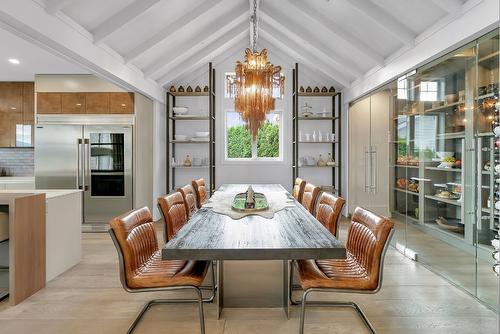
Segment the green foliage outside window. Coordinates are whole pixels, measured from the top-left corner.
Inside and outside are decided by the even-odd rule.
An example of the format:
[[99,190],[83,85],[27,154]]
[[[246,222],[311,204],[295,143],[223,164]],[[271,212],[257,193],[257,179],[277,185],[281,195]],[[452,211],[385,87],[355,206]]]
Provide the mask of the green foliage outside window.
[[257,139],[257,157],[275,158],[279,157],[279,125],[266,121],[262,127],[259,131]]
[[[252,158],[252,140],[250,132],[242,125],[238,125],[227,128],[227,154],[228,158]],[[257,157],[266,158],[275,158],[279,157],[279,125],[266,121],[263,126],[259,131],[257,138]]]

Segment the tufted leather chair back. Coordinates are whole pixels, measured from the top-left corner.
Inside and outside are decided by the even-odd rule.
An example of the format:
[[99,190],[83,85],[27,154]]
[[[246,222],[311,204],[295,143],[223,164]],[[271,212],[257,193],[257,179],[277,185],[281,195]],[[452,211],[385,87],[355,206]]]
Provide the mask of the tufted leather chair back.
[[205,180],[202,178],[195,180],[192,181],[192,185],[195,191],[197,199],[197,203],[198,207],[199,208],[208,201],[209,196],[208,191],[205,184]]
[[141,267],[151,258],[153,254],[159,250],[158,246],[158,242],[152,217],[150,211],[147,207],[143,207],[124,214],[111,220],[110,225],[113,234],[116,239],[116,245],[119,253],[123,257],[122,270],[122,283],[126,289],[127,284]]
[[390,241],[390,237],[394,227],[394,223],[387,218],[379,216],[363,208],[357,207],[352,215],[351,224],[348,233],[348,238],[346,246],[347,251],[352,257],[366,272],[370,281],[369,285],[373,290],[380,288],[381,278],[381,266],[383,263],[384,255],[387,245]]
[[320,188],[310,183],[307,183],[304,188],[304,191],[302,196],[301,203],[311,214],[314,214],[314,210],[318,195],[320,191]]
[[159,207],[165,222],[165,232],[164,236],[166,242],[171,239],[184,224],[186,224],[187,220],[186,206],[185,206],[183,198],[180,192],[176,192],[166,196],[158,197],[158,207]]
[[292,194],[295,199],[299,202],[301,202],[302,198],[302,197],[306,183],[305,180],[304,180],[300,178],[296,178],[294,184]]
[[178,189],[178,190],[181,194],[183,198],[186,209],[186,211],[188,219],[198,210],[198,206],[195,191],[192,185],[186,185]]
[[338,197],[330,193],[324,192],[320,195],[316,211],[316,216],[317,220],[321,222],[334,236],[337,236],[338,227],[338,223],[345,201],[342,197]]

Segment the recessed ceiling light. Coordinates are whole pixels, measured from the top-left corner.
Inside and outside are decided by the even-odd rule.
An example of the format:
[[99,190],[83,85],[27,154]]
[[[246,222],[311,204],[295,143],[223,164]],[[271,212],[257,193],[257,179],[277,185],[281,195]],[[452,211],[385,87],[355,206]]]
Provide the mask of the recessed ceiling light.
[[14,58],[9,58],[8,60],[11,64],[15,64],[16,65],[20,64],[20,61],[18,59]]

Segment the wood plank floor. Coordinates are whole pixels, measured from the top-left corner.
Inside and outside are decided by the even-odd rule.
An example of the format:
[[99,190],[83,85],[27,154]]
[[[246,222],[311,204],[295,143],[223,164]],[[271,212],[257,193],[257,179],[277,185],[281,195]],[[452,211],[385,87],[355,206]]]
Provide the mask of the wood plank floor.
[[[30,333],[46,334],[72,333],[124,333],[144,303],[149,299],[173,296],[167,293],[132,294],[124,292],[120,285],[116,252],[108,234],[83,234],[83,258],[81,263],[49,283],[45,288],[18,306],[10,307],[6,301],[0,303],[0,333]],[[340,300],[354,300],[361,306],[379,333],[432,334],[445,334],[476,333],[497,334],[498,318],[496,314],[465,293],[451,285],[445,280],[390,248],[386,260],[384,283],[381,291],[375,295],[331,295],[330,298]],[[298,308],[294,306],[290,321],[286,319],[281,309],[225,309],[221,320],[216,320],[215,305],[208,304],[205,309],[207,333],[259,333],[296,333],[298,328]],[[152,307],[134,333],[198,333],[197,311],[195,305],[162,305]],[[309,308],[306,319],[306,333],[368,333],[353,311],[347,309]],[[345,225],[343,221],[341,239],[345,240]]]

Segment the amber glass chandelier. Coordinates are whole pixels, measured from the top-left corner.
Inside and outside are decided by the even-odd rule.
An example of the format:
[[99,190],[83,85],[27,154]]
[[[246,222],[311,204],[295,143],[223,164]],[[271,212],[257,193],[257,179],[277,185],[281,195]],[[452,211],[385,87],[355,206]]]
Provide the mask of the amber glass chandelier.
[[236,76],[235,83],[236,87],[235,96],[235,109],[241,116],[247,127],[255,140],[259,130],[265,122],[267,113],[274,109],[273,87],[277,85],[281,85],[283,80],[280,75],[281,67],[275,66],[267,61],[267,50],[263,49],[261,53],[256,51],[256,43],[258,31],[258,20],[257,16],[258,6],[258,1],[254,0],[253,5],[253,14],[250,19],[251,25],[250,41],[252,46],[252,51],[248,47],[245,51],[245,58],[244,62],[237,61],[235,70]]

